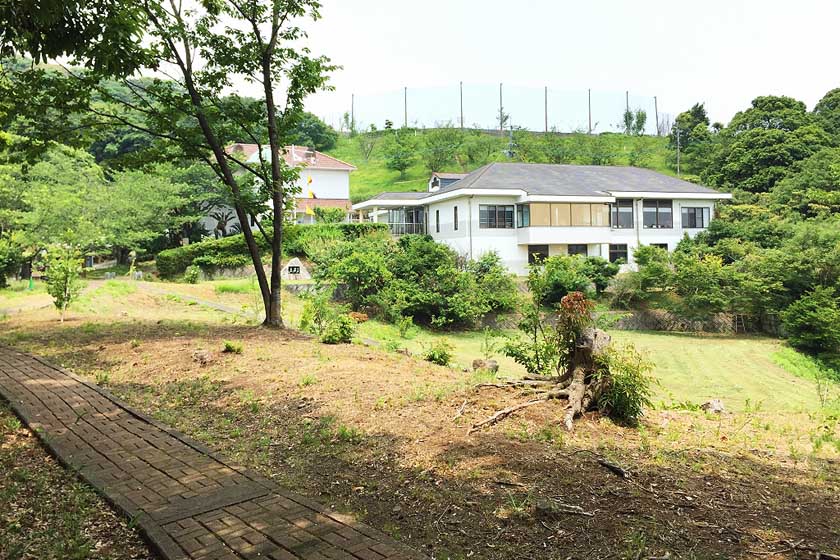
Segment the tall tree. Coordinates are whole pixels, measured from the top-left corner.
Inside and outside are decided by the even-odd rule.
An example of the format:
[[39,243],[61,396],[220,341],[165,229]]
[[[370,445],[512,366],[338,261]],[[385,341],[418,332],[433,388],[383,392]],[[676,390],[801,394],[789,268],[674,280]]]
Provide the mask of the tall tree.
[[[267,326],[281,327],[280,302],[280,270],[284,209],[299,171],[286,165],[281,152],[302,113],[304,97],[326,86],[326,75],[335,68],[325,57],[314,57],[300,45],[307,35],[296,23],[303,18],[320,19],[319,0],[202,0],[186,8],[179,0],[104,0],[93,2],[78,0],[44,0],[23,5],[0,5],[0,52],[7,54],[28,54],[40,62],[67,55],[86,72],[65,68],[63,75],[35,69],[24,72],[9,95],[24,92],[34,101],[29,106],[69,106],[71,101],[96,117],[94,126],[129,127],[165,140],[188,159],[205,161],[229,190],[239,223],[248,224],[254,212],[252,193],[257,193],[271,206],[271,229],[259,229],[272,247],[270,278],[266,276],[252,229],[245,227],[243,232],[255,269],[265,309]],[[259,164],[249,165],[224,149],[228,143],[245,138],[259,145]],[[259,85],[262,96],[256,100],[224,94],[242,81]],[[103,78],[119,79],[133,93],[129,100],[113,94],[101,86]],[[168,80],[156,78],[146,83],[133,78],[152,71],[168,76]],[[104,107],[91,102],[93,92],[109,103]],[[263,149],[260,130],[267,130],[268,150]]]

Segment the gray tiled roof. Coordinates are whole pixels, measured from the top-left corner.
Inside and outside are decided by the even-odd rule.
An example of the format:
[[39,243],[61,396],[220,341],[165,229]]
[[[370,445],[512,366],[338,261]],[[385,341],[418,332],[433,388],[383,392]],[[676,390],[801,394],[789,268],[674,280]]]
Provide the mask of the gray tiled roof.
[[382,192],[368,200],[415,200],[423,198],[434,193],[424,192]]
[[434,194],[439,194],[469,188],[525,190],[529,195],[594,196],[608,196],[608,192],[714,193],[718,192],[712,189],[647,169],[631,167],[511,163],[490,163],[474,171],[461,180],[442,188]]

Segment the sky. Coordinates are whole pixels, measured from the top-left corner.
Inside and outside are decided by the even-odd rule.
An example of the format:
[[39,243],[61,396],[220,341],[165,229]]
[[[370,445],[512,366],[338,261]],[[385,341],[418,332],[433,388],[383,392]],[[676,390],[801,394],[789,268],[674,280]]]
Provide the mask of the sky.
[[805,101],[810,110],[826,91],[840,86],[839,46],[840,2],[832,0],[705,0],[699,3],[682,0],[323,0],[322,20],[305,24],[313,54],[324,54],[344,67],[331,76],[335,91],[316,94],[307,100],[307,108],[336,126],[343,112],[349,111],[354,93],[357,123],[382,125],[387,117],[398,125],[403,123],[403,87],[408,87],[408,123],[427,126],[460,119],[458,83],[464,81],[465,125],[491,126],[498,110],[499,83],[503,83],[504,106],[513,124],[538,131],[544,127],[545,86],[549,88],[549,126],[564,130],[587,128],[587,89],[592,89],[593,124],[598,132],[615,129],[625,105],[625,91],[629,91],[631,108],[646,109],[651,131],[654,119],[653,97],[657,96],[659,113],[675,115],[697,102],[704,102],[712,121],[726,122],[758,95],[783,94]]

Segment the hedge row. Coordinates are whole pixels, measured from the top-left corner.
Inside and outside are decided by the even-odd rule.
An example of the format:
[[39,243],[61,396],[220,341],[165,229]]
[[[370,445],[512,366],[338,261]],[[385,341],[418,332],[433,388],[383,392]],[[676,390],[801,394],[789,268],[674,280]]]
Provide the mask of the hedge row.
[[[189,265],[195,264],[205,269],[213,269],[236,268],[250,263],[250,258],[243,234],[239,234],[216,240],[209,240],[163,251],[157,254],[156,259],[157,270],[162,277],[173,277],[183,273]],[[373,232],[387,230],[387,224],[366,222],[359,223],[319,224],[307,225],[289,224],[284,227],[284,254],[304,256],[302,241],[308,233],[326,229],[340,230],[348,240]],[[255,239],[262,254],[268,252],[270,247],[261,234],[255,232]]]

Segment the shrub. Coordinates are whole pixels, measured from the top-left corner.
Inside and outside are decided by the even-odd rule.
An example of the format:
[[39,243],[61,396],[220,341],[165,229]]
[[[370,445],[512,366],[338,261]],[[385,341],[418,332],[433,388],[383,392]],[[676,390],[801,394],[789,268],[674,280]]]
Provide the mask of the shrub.
[[[157,270],[162,277],[173,277],[184,272],[187,267],[194,264],[209,269],[218,269],[232,267],[240,267],[252,263],[243,234],[239,234],[215,240],[210,240],[161,251],[156,257]],[[262,236],[258,235],[255,239],[261,252],[266,252],[269,248],[268,244]]]
[[645,407],[651,406],[652,386],[655,381],[650,375],[653,365],[649,362],[631,345],[621,347],[610,347],[606,354],[602,356],[600,365],[603,371],[609,371],[611,379],[610,385],[602,394],[598,403],[599,409],[613,418],[631,425],[635,425],[641,417]]
[[321,342],[329,344],[346,343],[350,341],[355,331],[356,322],[347,315],[342,307],[336,305],[331,302],[331,294],[326,290],[307,296],[301,315],[300,324],[301,329],[318,336]]
[[201,271],[200,267],[193,265],[191,265],[186,268],[184,275],[184,281],[189,284],[194,284],[198,283],[200,277]]
[[354,335],[356,322],[346,314],[338,314],[327,323],[325,328],[320,337],[321,342],[327,344],[349,343]]
[[451,362],[453,345],[447,341],[443,339],[434,343],[427,349],[425,351],[423,355],[424,360],[428,361],[435,364],[443,366],[447,366]]
[[594,285],[597,293],[600,294],[608,287],[612,279],[618,274],[620,267],[617,263],[613,263],[601,257],[595,256],[590,256],[585,259],[582,271]]
[[[156,257],[157,269],[162,277],[173,277],[183,273],[188,266],[196,264],[210,270],[233,268],[250,265],[252,261],[243,235],[239,234],[215,240],[209,240],[162,251]],[[375,231],[386,232],[388,228],[387,224],[381,223],[364,222],[358,223],[316,224],[310,225],[284,224],[283,251],[286,255],[307,256],[306,248],[308,239],[335,234],[336,238],[351,240]],[[254,235],[259,251],[263,254],[270,250],[270,245],[262,235]],[[193,262],[200,258],[198,263]]]
[[587,268],[586,260],[578,256],[553,256],[544,260],[540,265],[532,266],[529,275],[529,288],[537,290],[541,302],[545,305],[551,305],[559,303],[563,297],[572,292],[579,292],[587,294],[592,292],[593,283],[586,274]]
[[519,294],[515,282],[513,274],[509,273],[502,263],[501,258],[494,250],[483,255],[476,261],[469,262],[467,267],[470,272],[475,275],[477,285],[479,290],[483,294],[490,309],[494,311],[510,311],[516,308],[519,301]]
[[781,313],[782,323],[791,345],[802,350],[820,353],[837,353],[840,349],[840,305],[832,289],[823,287],[818,287],[790,305]]
[[243,346],[241,342],[230,341],[226,340],[224,343],[223,352],[226,353],[241,354],[243,351]]

